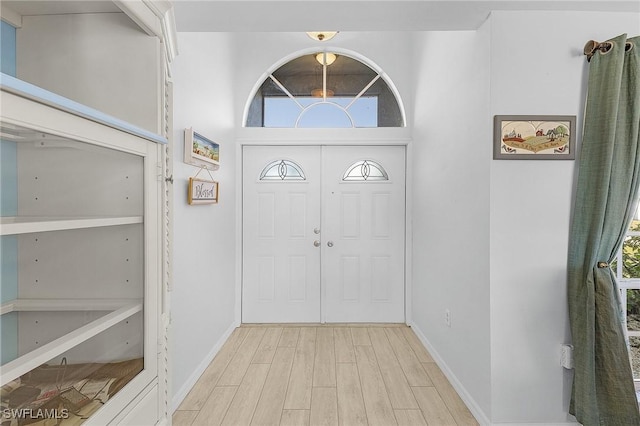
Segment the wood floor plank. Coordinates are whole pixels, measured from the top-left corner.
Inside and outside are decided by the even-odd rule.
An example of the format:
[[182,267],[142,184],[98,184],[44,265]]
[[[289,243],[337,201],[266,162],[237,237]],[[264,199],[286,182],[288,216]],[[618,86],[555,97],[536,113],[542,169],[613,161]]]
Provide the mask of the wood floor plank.
[[249,329],[241,327],[235,329],[193,387],[180,405],[178,410],[200,410],[203,406],[233,357],[238,349],[249,333]]
[[249,425],[262,391],[264,383],[268,373],[270,364],[250,364],[242,381],[238,388],[232,401],[222,422],[223,425],[235,426],[242,425]]
[[378,362],[382,377],[386,386],[390,401],[394,409],[418,409],[419,407],[416,401],[400,364],[390,344],[384,329],[380,328],[370,328],[369,334]]
[[435,386],[452,415],[458,424],[467,426],[478,425],[478,423],[458,394],[439,368],[435,363],[423,363],[425,368]]
[[315,355],[316,336],[317,332],[316,328],[304,327],[300,329],[300,334],[295,352],[294,359],[284,406],[285,409],[310,409],[311,405],[311,391],[313,380],[313,375]]
[[333,331],[333,327],[319,327],[317,331],[316,350],[313,377],[313,387],[336,387],[335,367],[336,365],[335,358],[335,353]]
[[249,328],[248,334],[236,352],[218,382],[218,386],[232,386],[240,384],[246,372],[266,330],[265,328]]
[[339,424],[345,426],[368,425],[363,399],[361,385],[357,365],[354,363],[337,363],[336,368],[338,414]]
[[177,426],[191,426],[199,411],[195,410],[176,410],[172,416],[172,425]]
[[280,426],[308,426],[310,419],[310,410],[283,410],[281,419]]
[[357,365],[360,377],[365,407],[369,424],[387,426],[396,424],[395,416],[393,411],[377,361],[374,351],[372,346],[363,346],[355,346]]
[[399,410],[394,410],[398,426],[427,426],[427,423],[422,414],[421,410],[406,410],[403,409]]
[[336,387],[314,387],[312,390],[312,397],[310,415],[310,426],[338,426],[337,396]]
[[409,327],[403,327],[401,329],[405,338],[413,350],[417,357],[420,362],[434,362],[434,361],[430,354],[416,335],[414,331]]
[[400,328],[385,328],[385,331],[395,354],[404,372],[410,386],[434,386],[426,371],[418,359],[413,350],[405,338]]
[[351,327],[350,330],[352,335],[353,345],[371,345],[371,342],[369,338],[368,331],[367,327]]
[[211,426],[220,425],[237,391],[238,387],[236,386],[225,386],[223,387],[215,387],[210,396],[194,421],[192,425],[206,425]]
[[336,327],[334,330],[335,352],[336,363],[355,363],[355,354],[352,337],[351,333],[349,329],[345,327]]
[[252,425],[263,426],[272,425],[277,426],[280,422],[285,398],[294,356],[295,349],[287,347],[278,347],[272,362],[259,400],[252,421]]
[[271,363],[275,354],[276,349],[282,333],[282,327],[271,327],[266,329],[265,333],[252,359],[251,363]]
[[435,387],[413,387],[412,389],[427,423],[428,424],[443,426],[457,426],[456,422],[452,416],[443,400],[441,398]]
[[290,327],[283,328],[281,337],[278,346],[283,347],[291,347],[296,348],[300,330],[300,328]]

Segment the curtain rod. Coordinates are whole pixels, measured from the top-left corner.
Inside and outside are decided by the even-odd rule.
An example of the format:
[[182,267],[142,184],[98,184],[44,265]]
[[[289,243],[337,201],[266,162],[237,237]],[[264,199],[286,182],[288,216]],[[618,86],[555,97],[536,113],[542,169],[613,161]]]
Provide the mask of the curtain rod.
[[[613,43],[609,41],[602,42],[598,42],[594,40],[588,40],[584,47],[583,52],[587,57],[587,61],[590,61],[591,57],[597,52],[595,51],[601,51],[602,53],[606,53],[613,47]],[[625,51],[629,51],[632,47],[632,43],[626,41],[625,46]]]

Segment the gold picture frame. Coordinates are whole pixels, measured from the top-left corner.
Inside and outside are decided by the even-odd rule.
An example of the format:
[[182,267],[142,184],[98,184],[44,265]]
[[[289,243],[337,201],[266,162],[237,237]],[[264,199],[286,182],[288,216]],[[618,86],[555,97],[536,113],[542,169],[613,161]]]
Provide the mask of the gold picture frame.
[[189,178],[188,195],[188,205],[210,204],[214,204],[218,203],[218,198],[219,186],[218,182],[211,180],[199,179],[193,177]]

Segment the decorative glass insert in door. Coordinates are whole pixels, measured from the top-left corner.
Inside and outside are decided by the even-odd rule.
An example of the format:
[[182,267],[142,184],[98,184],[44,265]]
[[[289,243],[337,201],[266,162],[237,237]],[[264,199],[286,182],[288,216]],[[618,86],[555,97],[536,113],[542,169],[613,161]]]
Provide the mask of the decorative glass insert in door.
[[293,161],[281,159],[272,162],[265,166],[260,175],[260,181],[281,181],[288,180],[286,181],[296,180],[301,181],[306,180],[305,174],[300,166]]
[[378,163],[372,160],[361,160],[348,167],[343,176],[342,181],[388,181],[389,179],[385,169]]

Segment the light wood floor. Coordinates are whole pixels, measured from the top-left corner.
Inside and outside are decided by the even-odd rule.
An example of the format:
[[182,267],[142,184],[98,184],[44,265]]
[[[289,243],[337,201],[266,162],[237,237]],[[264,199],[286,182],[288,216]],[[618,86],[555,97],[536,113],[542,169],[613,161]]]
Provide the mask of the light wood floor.
[[476,421],[429,354],[409,327],[398,325],[351,325],[337,326],[332,324],[313,326],[269,325],[243,326],[235,330],[173,416],[173,426],[192,425],[291,425],[295,426],[312,425],[478,425]]

